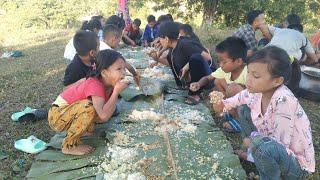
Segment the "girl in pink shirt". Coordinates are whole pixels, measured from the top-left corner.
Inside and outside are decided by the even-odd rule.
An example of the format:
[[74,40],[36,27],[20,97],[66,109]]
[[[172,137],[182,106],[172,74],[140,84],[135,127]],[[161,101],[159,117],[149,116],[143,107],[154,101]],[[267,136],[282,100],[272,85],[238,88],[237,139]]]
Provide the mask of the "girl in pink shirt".
[[105,122],[109,120],[115,110],[119,94],[128,86],[129,82],[123,80],[125,76],[125,61],[121,54],[113,50],[104,50],[99,52],[97,59],[96,69],[91,73],[90,77],[83,81],[70,86],[61,93],[53,104],[49,111],[48,118],[49,124],[52,129],[58,132],[67,131],[67,135],[64,139],[62,145],[62,154],[83,155],[91,152],[95,149],[88,145],[81,145],[80,140],[81,136],[92,135],[95,122]]
[[[247,89],[243,90],[235,96],[219,102],[213,105],[215,111],[220,112],[244,105],[247,105],[251,111],[249,118],[244,111],[239,112],[241,126],[244,134],[249,135],[253,131],[257,130],[263,137],[257,139],[253,138],[249,146],[252,153],[252,157],[259,172],[261,179],[292,179],[303,179],[307,174],[315,171],[315,161],[310,124],[309,120],[297,99],[288,88],[284,84],[291,78],[291,65],[288,54],[283,50],[274,46],[270,46],[257,52],[248,62],[248,71],[246,85]],[[245,153],[239,153],[240,157],[247,157]],[[255,128],[245,128],[250,126]]]

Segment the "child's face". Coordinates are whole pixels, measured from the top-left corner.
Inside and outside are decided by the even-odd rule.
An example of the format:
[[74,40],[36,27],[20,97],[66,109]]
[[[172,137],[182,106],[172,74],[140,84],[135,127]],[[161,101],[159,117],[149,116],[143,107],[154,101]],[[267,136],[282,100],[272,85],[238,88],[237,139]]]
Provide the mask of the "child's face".
[[116,49],[118,47],[121,40],[121,37],[114,37],[116,36],[112,37],[112,40],[109,46],[113,49]]
[[137,31],[138,29],[139,31],[139,26],[137,26],[137,25],[133,23],[132,26],[133,30]]
[[154,21],[150,22],[149,21],[148,25],[151,29],[152,28],[156,25],[156,22]]
[[248,65],[248,71],[247,75],[246,86],[249,92],[252,93],[262,93],[267,92],[283,84],[283,77],[272,77],[272,76],[268,69],[268,65],[265,63],[257,62],[253,62]]
[[184,30],[179,30],[179,37],[182,37],[180,36],[185,37],[186,35],[186,34]]
[[224,53],[217,53],[219,65],[224,72],[229,73],[242,66],[243,64],[242,60],[238,59],[234,60],[230,58],[227,52],[222,52]]
[[124,79],[126,71],[125,70],[125,63],[123,59],[119,58],[113,63],[113,64],[106,69],[105,69],[101,72],[104,82],[108,82],[107,83],[106,85],[115,87],[116,83],[118,82],[123,79]]

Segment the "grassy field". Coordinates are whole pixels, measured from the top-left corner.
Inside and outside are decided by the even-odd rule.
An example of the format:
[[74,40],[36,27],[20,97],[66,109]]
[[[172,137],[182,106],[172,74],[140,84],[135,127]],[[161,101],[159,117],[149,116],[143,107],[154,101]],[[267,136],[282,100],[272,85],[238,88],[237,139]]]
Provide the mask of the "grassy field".
[[[15,59],[0,59],[0,145],[0,149],[8,153],[9,157],[0,161],[0,179],[21,179],[25,176],[32,163],[34,156],[15,150],[13,146],[15,140],[27,137],[32,134],[47,142],[54,133],[49,128],[46,120],[30,123],[15,123],[9,118],[13,112],[22,110],[27,106],[34,108],[48,108],[52,102],[60,92],[62,88],[62,80],[66,66],[66,62],[63,58],[63,53],[65,45],[72,35],[73,31],[69,31],[59,30],[40,33],[30,33],[15,39],[4,39],[1,41],[5,43],[0,51],[9,50],[21,50],[26,56]],[[301,99],[302,104],[311,121],[318,168],[320,168],[320,108],[319,103],[316,103]],[[199,33],[200,37],[207,46],[212,49],[214,45],[230,33],[230,31],[216,30],[208,36],[203,33]],[[237,138],[228,135],[228,137],[232,143],[237,144]],[[319,170],[310,179],[320,179]]]

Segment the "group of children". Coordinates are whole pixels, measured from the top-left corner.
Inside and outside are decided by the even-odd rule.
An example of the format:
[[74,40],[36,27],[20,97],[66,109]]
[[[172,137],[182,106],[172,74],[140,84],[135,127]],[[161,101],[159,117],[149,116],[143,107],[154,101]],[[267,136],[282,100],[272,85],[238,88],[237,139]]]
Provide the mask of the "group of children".
[[[244,142],[244,146],[250,151],[234,151],[243,159],[254,161],[261,179],[303,179],[306,175],[315,171],[315,161],[310,124],[307,116],[295,96],[286,85],[295,74],[293,63],[300,62],[297,57],[291,57],[295,53],[291,52],[294,48],[283,47],[277,43],[284,37],[293,41],[304,40],[307,56],[310,60],[306,63],[312,63],[318,61],[316,53],[310,49],[308,40],[303,38],[300,25],[295,24],[283,29],[266,26],[263,11],[253,11],[248,14],[248,24],[241,27],[231,36],[219,43],[215,50],[218,57],[219,68],[215,66],[209,51],[204,47],[190,25],[174,22],[168,15],[160,16],[157,22],[152,14],[147,18],[148,23],[142,36],[140,28],[141,21],[137,18],[126,26],[122,19],[116,16],[112,16],[106,20],[105,24],[96,25],[97,18],[91,19],[84,28],[78,31],[72,40],[72,46],[75,50],[71,61],[66,70],[64,81],[65,88],[53,103],[48,116],[50,127],[56,131],[67,131],[67,135],[62,144],[62,152],[66,154],[81,155],[94,151],[92,147],[80,144],[80,137],[92,134],[94,123],[99,122],[106,122],[116,111],[116,104],[119,93],[127,87],[129,82],[124,80],[126,67],[133,75],[139,85],[139,75],[130,64],[126,63],[121,54],[115,51],[121,39],[126,43],[133,45],[156,46],[158,51],[150,53],[156,64],[160,63],[170,67],[174,76],[177,86],[189,89],[189,96],[184,103],[192,105],[199,103],[201,90],[206,89],[214,90],[213,94],[221,93],[226,97],[213,102],[213,108],[218,114],[223,114],[226,120],[223,127],[230,132],[240,132]],[[255,35],[257,29],[261,30],[268,44],[260,50]],[[102,39],[98,38],[99,32],[102,32]]]

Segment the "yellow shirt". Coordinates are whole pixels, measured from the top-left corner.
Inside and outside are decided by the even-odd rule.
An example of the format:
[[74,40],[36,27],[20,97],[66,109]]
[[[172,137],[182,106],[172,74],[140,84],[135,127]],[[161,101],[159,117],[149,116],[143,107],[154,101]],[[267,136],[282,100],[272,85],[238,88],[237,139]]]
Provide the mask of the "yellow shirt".
[[247,66],[245,66],[242,71],[238,78],[233,81],[231,79],[231,72],[227,73],[225,72],[220,68],[219,68],[214,72],[210,75],[212,76],[219,79],[225,79],[228,84],[233,83],[235,83],[245,85],[247,74]]

